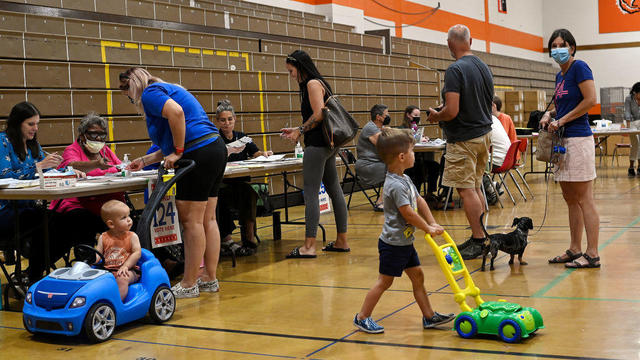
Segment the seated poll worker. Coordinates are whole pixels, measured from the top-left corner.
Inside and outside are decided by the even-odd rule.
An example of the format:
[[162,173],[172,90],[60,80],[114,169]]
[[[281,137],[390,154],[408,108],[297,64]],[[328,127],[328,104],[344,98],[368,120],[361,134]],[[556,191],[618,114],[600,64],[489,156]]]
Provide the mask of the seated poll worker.
[[[0,133],[0,179],[6,179],[31,180],[36,178],[36,174],[40,171],[57,168],[62,161],[62,157],[58,153],[47,154],[43,151],[37,139],[38,125],[40,121],[40,112],[32,103],[22,102],[15,105],[11,110],[6,123],[5,131]],[[17,216],[23,239],[23,255],[29,258],[28,282],[32,283],[40,279],[45,268],[44,262],[43,245],[44,234],[43,217],[44,209],[37,207],[35,201],[27,200],[15,202],[15,208],[8,200],[0,200],[0,234],[3,238],[0,243],[12,243],[6,239],[13,238],[15,225]],[[57,244],[50,247],[50,258],[52,262],[61,257],[71,246],[69,237],[59,235],[68,233],[60,227],[61,217],[50,215],[49,230],[51,244]],[[76,171],[79,176],[84,176],[82,172]],[[14,249],[2,249],[10,252]]]
[[[255,251],[257,244],[254,237],[255,233],[257,194],[249,183],[251,179],[247,177],[224,179],[219,193],[218,208],[218,223],[222,244],[227,246],[238,256],[252,255]],[[246,136],[244,133],[234,130],[236,118],[233,106],[228,100],[223,100],[218,103],[216,111],[216,117],[215,124],[218,128],[227,147],[228,161],[240,161],[261,156],[272,156],[272,151],[260,151],[256,144],[252,142],[236,147],[228,145]],[[236,229],[231,209],[235,209],[238,214],[238,218],[241,228],[241,245],[234,243],[231,234]]]
[[[95,113],[90,113],[82,119],[78,128],[78,136],[75,142],[67,147],[63,153],[61,167],[71,166],[75,169],[85,172],[88,176],[100,176],[120,171],[117,167],[121,162],[115,154],[105,143],[107,139],[107,122]],[[107,230],[100,216],[100,210],[103,204],[110,200],[118,200],[124,202],[124,193],[119,193],[56,200],[51,203],[50,209],[60,213],[69,214],[66,218],[69,222],[65,227],[75,229],[73,236],[78,237],[78,242],[85,243],[93,246],[96,235]]]

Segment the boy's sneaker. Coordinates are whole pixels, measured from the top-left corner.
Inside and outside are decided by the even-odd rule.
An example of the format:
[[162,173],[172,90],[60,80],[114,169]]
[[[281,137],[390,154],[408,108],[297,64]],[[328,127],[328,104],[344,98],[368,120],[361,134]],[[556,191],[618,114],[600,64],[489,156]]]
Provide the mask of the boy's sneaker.
[[199,289],[199,291],[208,292],[218,292],[219,290],[219,283],[217,279],[216,279],[212,281],[205,282],[198,278],[197,283],[197,285]]
[[458,247],[460,254],[464,260],[474,259],[482,255],[484,239],[477,239],[469,238],[466,242],[462,244]]
[[177,298],[190,298],[199,297],[199,288],[197,284],[189,288],[183,288],[180,282],[177,282],[171,289],[176,299]]
[[427,318],[423,316],[423,328],[428,329],[428,328],[432,328],[438,325],[446,323],[451,321],[455,318],[455,314],[452,313],[448,314],[441,314],[437,312],[434,312],[434,316],[432,318],[428,319]]
[[358,314],[356,314],[353,322],[356,327],[365,332],[374,334],[379,333],[383,333],[385,328],[379,325],[370,317],[366,318],[362,320],[358,320]]

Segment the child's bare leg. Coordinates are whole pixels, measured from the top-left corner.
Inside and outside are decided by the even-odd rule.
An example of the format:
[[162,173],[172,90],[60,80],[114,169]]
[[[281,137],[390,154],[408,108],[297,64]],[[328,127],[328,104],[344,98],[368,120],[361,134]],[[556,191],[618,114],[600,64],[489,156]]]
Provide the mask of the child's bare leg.
[[395,277],[387,275],[379,274],[379,277],[376,283],[370,290],[367,294],[364,302],[360,311],[357,316],[358,320],[362,320],[371,316],[373,310],[379,300],[381,296],[391,285]]
[[414,297],[421,310],[423,314],[427,319],[431,319],[434,315],[434,312],[432,308],[426,292],[424,285],[424,277],[422,269],[418,266],[414,267],[405,269],[405,271],[412,283]]
[[128,293],[128,286],[133,283],[135,283],[138,279],[138,275],[134,272],[130,270],[129,269],[128,274],[129,275],[127,278],[119,276],[116,277],[116,281],[118,285],[119,291],[121,298],[122,302],[125,299]]
[[127,278],[120,276],[116,276],[116,280],[118,287],[120,295],[122,302],[126,297],[128,292],[129,278]]

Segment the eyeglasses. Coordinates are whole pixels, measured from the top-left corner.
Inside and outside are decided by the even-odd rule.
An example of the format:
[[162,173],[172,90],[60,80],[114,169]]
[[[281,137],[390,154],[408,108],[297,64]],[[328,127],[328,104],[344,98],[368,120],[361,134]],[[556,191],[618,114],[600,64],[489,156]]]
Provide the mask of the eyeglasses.
[[120,89],[124,91],[128,91],[130,87],[129,84],[130,76],[129,78],[130,72],[128,69],[126,72],[122,73],[119,74],[119,80],[121,83],[119,87]]
[[84,135],[88,140],[99,141],[106,141],[108,135],[106,132],[98,131],[86,131]]

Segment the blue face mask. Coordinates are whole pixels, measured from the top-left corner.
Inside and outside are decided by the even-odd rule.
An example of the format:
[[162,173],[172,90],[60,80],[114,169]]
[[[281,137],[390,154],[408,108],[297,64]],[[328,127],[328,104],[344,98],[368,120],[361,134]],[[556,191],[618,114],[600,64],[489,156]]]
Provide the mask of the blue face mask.
[[570,58],[569,49],[568,47],[563,47],[561,48],[555,48],[551,50],[551,56],[557,63],[561,65],[566,63],[569,59]]

